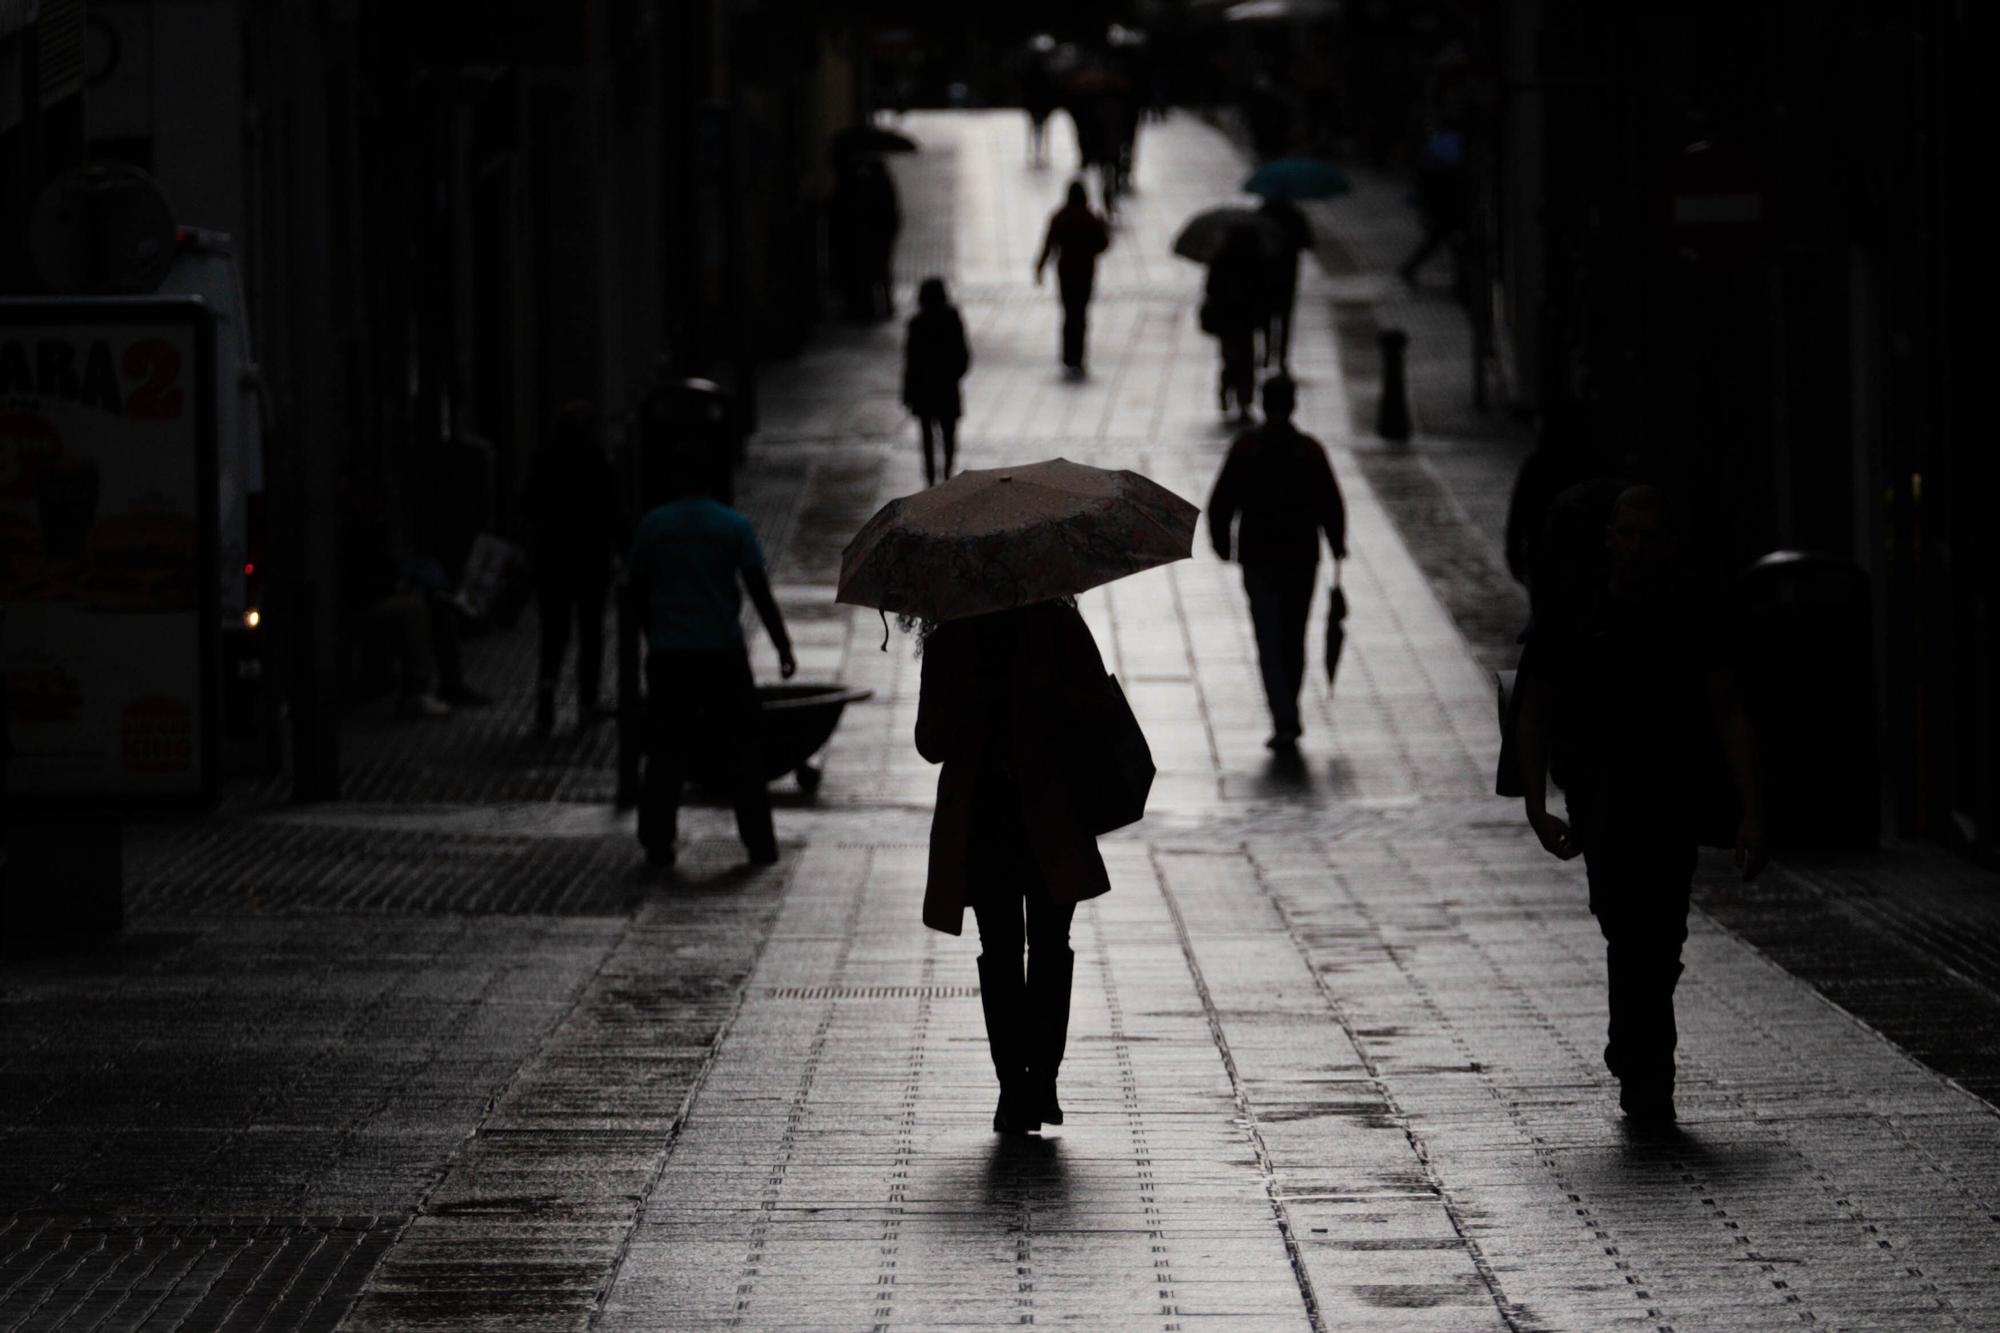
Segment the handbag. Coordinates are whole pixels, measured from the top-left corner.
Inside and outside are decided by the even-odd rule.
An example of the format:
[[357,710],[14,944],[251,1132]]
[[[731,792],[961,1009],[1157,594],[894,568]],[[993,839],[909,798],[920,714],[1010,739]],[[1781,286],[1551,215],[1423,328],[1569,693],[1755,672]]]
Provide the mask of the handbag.
[[1094,837],[1139,821],[1144,815],[1146,802],[1157,771],[1146,738],[1115,676],[1107,674],[1089,715],[1078,729],[1079,751],[1074,757],[1075,791],[1084,825]]

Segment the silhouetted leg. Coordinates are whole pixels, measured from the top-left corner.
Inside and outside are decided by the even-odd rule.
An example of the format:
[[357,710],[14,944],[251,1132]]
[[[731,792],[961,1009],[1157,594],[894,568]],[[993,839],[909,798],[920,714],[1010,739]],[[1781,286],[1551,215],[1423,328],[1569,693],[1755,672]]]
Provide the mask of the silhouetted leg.
[[1286,696],[1291,702],[1291,714],[1294,726],[1298,726],[1298,699],[1305,675],[1307,630],[1316,573],[1316,568],[1309,566],[1301,571],[1287,571],[1279,592],[1282,621],[1280,636],[1282,651],[1281,665]]
[[577,673],[578,698],[582,717],[587,720],[599,710],[600,700],[604,639],[604,613],[608,586],[603,580],[589,579],[576,584],[576,609],[578,640]]
[[1074,955],[1067,942],[1075,905],[1055,901],[1039,890],[1031,890],[1025,902],[1028,945],[1026,988],[1030,1024],[1027,1050],[1028,1086],[1033,1112],[1044,1123],[1062,1125],[1064,1117],[1057,1095],[1057,1074],[1065,1052],[1070,1009]]
[[1084,363],[1084,353],[1086,333],[1086,303],[1079,301],[1065,301],[1062,338],[1062,363],[1070,369],[1081,369]]
[[1434,221],[1426,220],[1424,234],[1418,245],[1399,267],[1398,272],[1406,282],[1414,283],[1418,271],[1426,260],[1446,242],[1451,232]]
[[728,747],[737,827],[752,864],[775,864],[778,854],[768,788],[761,767],[761,705],[755,689],[746,649],[722,656],[715,695],[722,715],[731,725],[721,743]]
[[956,419],[940,418],[938,425],[942,455],[942,478],[948,480],[953,474],[955,463],[956,431]]
[[1672,996],[1683,969],[1680,954],[1686,935],[1686,916],[1695,857],[1693,847],[1673,842],[1635,842],[1602,837],[1585,853],[1592,907],[1606,941],[1609,1020],[1605,1064],[1621,1083],[1621,1104],[1630,1114],[1651,1118],[1671,1117],[1677,1039]]
[[543,577],[538,586],[537,606],[539,645],[539,669],[536,700],[536,723],[538,731],[545,735],[553,730],[555,718],[555,693],[567,644],[570,616],[569,590],[554,577]]
[[1277,356],[1279,368],[1284,371],[1289,366],[1289,342],[1292,329],[1294,294],[1284,300],[1275,321],[1278,338]]
[[663,654],[651,654],[647,663],[645,758],[638,814],[638,839],[649,860],[656,864],[670,864],[674,861],[678,806],[688,761],[687,744],[686,700],[680,696],[688,684],[681,673],[674,670]]
[[923,415],[919,420],[924,472],[927,486],[935,485],[938,480],[936,461],[934,450],[934,436],[935,424],[932,418]]
[[1031,1116],[1023,1104],[1028,1055],[1025,1028],[1028,1017],[1028,1001],[1023,969],[1024,929],[1024,901],[1018,893],[976,890],[972,905],[983,950],[977,961],[982,1005],[991,1056],[1001,1090],[992,1125],[997,1132],[1026,1132],[1040,1127],[1040,1120]]
[[1311,575],[1302,581],[1295,572],[1246,567],[1244,575],[1258,650],[1260,672],[1273,722],[1274,740],[1283,745],[1296,739],[1301,732],[1297,699],[1303,676],[1303,619],[1295,609],[1300,597],[1298,585],[1304,581],[1304,596],[1309,607]]

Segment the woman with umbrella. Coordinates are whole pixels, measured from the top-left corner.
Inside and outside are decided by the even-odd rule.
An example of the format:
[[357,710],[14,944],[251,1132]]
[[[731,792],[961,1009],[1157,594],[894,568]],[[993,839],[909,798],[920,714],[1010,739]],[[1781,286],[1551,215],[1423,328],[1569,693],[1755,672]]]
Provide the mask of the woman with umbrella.
[[1255,364],[1254,335],[1265,323],[1266,250],[1256,233],[1246,228],[1233,230],[1210,265],[1199,320],[1203,331],[1217,338],[1221,357],[1218,396],[1220,410],[1230,411],[1232,398],[1239,418],[1249,420],[1255,395]]
[[1102,471],[1058,459],[1025,467],[975,471],[884,507],[856,537],[844,555],[839,600],[895,612],[918,632],[923,664],[915,740],[920,754],[941,768],[922,918],[931,929],[959,935],[966,906],[974,912],[982,947],[978,968],[989,1047],[1001,1090],[992,1125],[1000,1133],[1026,1133],[1064,1120],[1055,1081],[1066,1045],[1073,960],[1068,931],[1077,905],[1111,887],[1094,838],[1141,815],[1153,772],[1146,745],[1075,604],[1075,594],[1128,573],[1188,556],[1197,510],[1135,473]]

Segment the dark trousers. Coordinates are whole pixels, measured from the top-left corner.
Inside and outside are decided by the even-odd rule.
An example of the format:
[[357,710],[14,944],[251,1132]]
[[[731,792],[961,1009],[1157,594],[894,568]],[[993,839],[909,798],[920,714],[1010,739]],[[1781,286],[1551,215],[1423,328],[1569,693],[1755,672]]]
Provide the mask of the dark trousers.
[[982,1003],[992,1057],[1003,1085],[1021,1075],[1053,1080],[1066,1048],[1073,955],[1067,943],[1075,906],[1050,897],[1031,848],[1018,786],[1013,776],[990,770],[982,772],[971,842],[970,898],[983,948],[978,962]]
[[753,860],[775,860],[776,844],[769,797],[761,767],[760,707],[746,649],[740,646],[720,652],[699,654],[650,652],[647,663],[647,743],[639,812],[639,840],[649,851],[666,852],[674,846],[682,784],[689,779],[713,779],[728,792],[735,810],[739,835]]
[[1092,292],[1092,284],[1064,282],[1061,288],[1061,298],[1063,310],[1062,338],[1062,364],[1070,369],[1081,370],[1084,366],[1087,329],[1087,308]]
[[[956,420],[948,417],[919,417],[926,485],[935,485],[941,478],[949,479],[955,460]],[[940,471],[936,449],[940,444],[942,452],[942,471]]]
[[1683,968],[1680,950],[1686,938],[1691,881],[1697,861],[1696,848],[1686,841],[1669,837],[1624,836],[1579,825],[1586,846],[1585,859],[1591,907],[1606,941],[1609,1016],[1605,1064],[1629,1092],[1644,1097],[1671,1095],[1674,1082],[1677,1036],[1672,997]]
[[566,579],[552,578],[543,580],[538,587],[538,608],[540,647],[540,685],[553,689],[560,677],[573,618],[577,632],[577,692],[584,709],[594,708],[599,700],[603,654],[603,617],[609,579],[594,576]]
[[1226,408],[1232,396],[1238,413],[1248,414],[1254,405],[1256,393],[1256,359],[1254,343],[1255,326],[1246,326],[1219,335],[1221,362],[1219,384],[1219,397]]
[[1316,579],[1316,565],[1296,566],[1246,566],[1243,580],[1250,604],[1261,674],[1276,734],[1282,738],[1295,738],[1301,733],[1298,698],[1305,674],[1307,625]]
[[1284,292],[1271,297],[1271,306],[1264,325],[1264,352],[1262,363],[1267,368],[1275,362],[1281,370],[1287,367],[1295,297],[1295,292]]

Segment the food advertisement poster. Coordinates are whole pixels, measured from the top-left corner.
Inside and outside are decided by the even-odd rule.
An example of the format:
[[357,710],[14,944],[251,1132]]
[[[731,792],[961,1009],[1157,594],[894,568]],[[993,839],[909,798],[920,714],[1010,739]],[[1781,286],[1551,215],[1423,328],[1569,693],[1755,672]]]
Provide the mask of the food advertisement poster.
[[8,797],[131,804],[208,799],[215,793],[216,672],[215,489],[212,387],[213,328],[199,300],[74,299],[0,302],[0,672],[4,674]]

